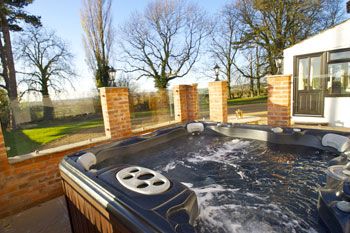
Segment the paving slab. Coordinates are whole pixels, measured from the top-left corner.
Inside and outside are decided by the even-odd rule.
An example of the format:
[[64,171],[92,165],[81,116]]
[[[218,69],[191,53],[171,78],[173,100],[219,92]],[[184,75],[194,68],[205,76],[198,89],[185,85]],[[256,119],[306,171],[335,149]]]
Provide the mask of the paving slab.
[[65,200],[63,196],[62,196],[38,205],[30,209],[23,211],[19,213],[5,218],[0,220],[0,233],[71,233],[70,223]]

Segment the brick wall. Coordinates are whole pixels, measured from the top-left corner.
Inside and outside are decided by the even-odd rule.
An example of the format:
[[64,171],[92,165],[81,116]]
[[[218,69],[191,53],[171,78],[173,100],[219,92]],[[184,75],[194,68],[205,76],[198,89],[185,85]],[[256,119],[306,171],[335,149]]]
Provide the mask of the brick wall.
[[267,117],[268,125],[277,126],[290,126],[291,124],[291,77],[290,75],[277,75],[273,76],[269,76],[267,79],[268,85],[268,103],[267,110],[268,112]]
[[1,183],[2,185],[1,178],[1,171],[4,171],[8,169],[8,167],[7,154],[6,149],[2,132],[1,127],[0,128],[0,191],[1,189]]
[[[0,218],[10,215],[61,195],[63,194],[59,172],[58,165],[61,160],[65,155],[91,147],[99,144],[106,143],[111,139],[120,139],[131,136],[131,128],[129,107],[128,92],[127,88],[101,88],[101,103],[103,110],[104,123],[107,137],[98,142],[87,143],[84,145],[80,143],[73,145],[68,149],[61,149],[60,151],[38,156],[30,156],[22,161],[14,163],[9,163],[3,138],[0,126]],[[140,134],[144,132],[137,132]]]
[[198,97],[197,84],[193,84],[191,85],[178,85],[174,86],[173,91],[174,104],[175,120],[179,122],[183,122],[196,120],[198,117],[198,112],[199,108],[198,103]]
[[117,139],[129,136],[132,134],[131,129],[131,123],[129,101],[129,95],[128,88],[117,88],[100,88],[101,103],[104,121],[106,136],[112,139]]
[[0,126],[0,208],[0,218],[7,216],[31,207],[43,202],[59,196],[63,194],[59,172],[58,165],[61,160],[65,155],[97,145],[96,143],[65,150],[47,155],[39,156],[16,163],[12,164],[9,164],[3,141],[2,131]]
[[213,82],[209,82],[209,87],[208,85],[209,93],[209,99],[210,119],[211,121],[220,122],[227,122],[228,114],[227,101],[228,97],[228,93],[227,82],[225,81],[217,81]]

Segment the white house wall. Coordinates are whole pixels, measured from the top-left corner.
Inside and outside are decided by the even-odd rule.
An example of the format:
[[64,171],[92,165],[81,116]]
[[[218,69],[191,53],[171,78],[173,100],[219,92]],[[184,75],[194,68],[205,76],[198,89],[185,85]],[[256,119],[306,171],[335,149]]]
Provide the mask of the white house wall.
[[350,97],[339,97],[341,98],[333,97],[326,97],[324,107],[325,105],[325,118],[329,121],[332,126],[346,127],[350,127]]
[[[294,65],[293,66],[294,57],[302,55],[316,53],[345,48],[350,48],[350,41],[349,37],[350,33],[350,20],[348,20],[343,23],[324,31],[301,42],[291,47],[284,50],[284,58],[283,73],[287,75],[292,75],[293,78],[295,74],[293,73]],[[308,122],[327,121],[331,126],[339,125],[340,127],[342,121],[345,127],[350,127],[350,108],[344,107],[350,105],[350,98],[344,97],[325,97],[324,114],[324,118],[316,117],[303,117],[293,116],[292,118],[295,122],[299,121],[303,122],[310,121]],[[293,112],[293,89],[294,83],[292,83],[292,100],[291,107]],[[336,109],[332,109],[337,105]],[[339,107],[343,105],[343,108]]]

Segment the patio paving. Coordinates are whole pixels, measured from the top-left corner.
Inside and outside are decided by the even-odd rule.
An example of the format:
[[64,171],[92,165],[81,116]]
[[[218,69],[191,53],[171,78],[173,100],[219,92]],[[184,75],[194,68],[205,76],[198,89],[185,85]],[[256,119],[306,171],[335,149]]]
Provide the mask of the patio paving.
[[59,197],[36,206],[32,208],[11,216],[5,218],[0,220],[0,233],[71,233],[71,231],[67,209],[65,200],[63,196]]

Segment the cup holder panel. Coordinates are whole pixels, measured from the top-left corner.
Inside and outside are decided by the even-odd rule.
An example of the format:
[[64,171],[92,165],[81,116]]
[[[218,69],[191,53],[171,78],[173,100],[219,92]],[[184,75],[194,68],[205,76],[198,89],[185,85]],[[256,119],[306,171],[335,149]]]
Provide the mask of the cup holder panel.
[[134,167],[128,167],[121,170],[116,174],[116,178],[119,182],[123,186],[128,189],[135,192],[147,195],[153,195],[162,193],[166,191],[170,188],[170,181],[164,176],[157,172],[147,168],[132,166]]

